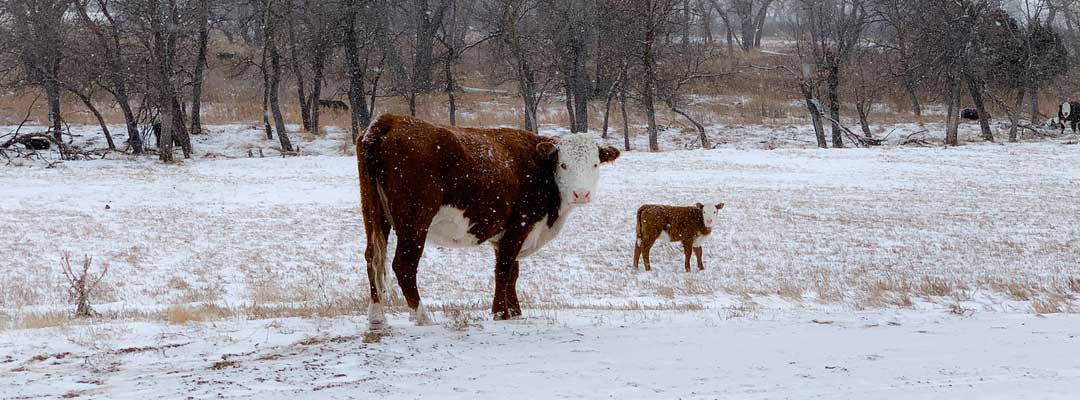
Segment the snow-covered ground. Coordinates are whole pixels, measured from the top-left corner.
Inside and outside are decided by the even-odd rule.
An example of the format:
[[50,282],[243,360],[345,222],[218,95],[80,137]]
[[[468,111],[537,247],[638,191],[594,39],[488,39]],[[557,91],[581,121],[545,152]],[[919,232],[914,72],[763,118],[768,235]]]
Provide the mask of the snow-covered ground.
[[58,329],[0,332],[0,398],[53,398],[65,395],[83,398],[136,399],[161,398],[354,399],[548,399],[1043,399],[1072,399],[1080,388],[1080,361],[1073,356],[1080,345],[1080,321],[1072,316],[1039,317],[993,313],[965,317],[909,311],[763,314],[753,318],[731,317],[724,312],[526,311],[526,319],[504,322],[486,321],[461,331],[442,326],[412,327],[404,317],[390,318],[396,332],[374,344],[362,336],[363,317],[319,319],[231,320],[179,327],[149,323],[119,323]]
[[[1080,362],[1072,360],[1080,325],[1071,315],[1080,304],[1080,150],[1073,137],[1018,144],[970,144],[957,148],[884,147],[871,149],[818,150],[806,126],[768,129],[709,127],[716,149],[627,154],[603,171],[596,203],[575,212],[560,237],[523,263],[519,289],[527,319],[489,323],[484,312],[493,290],[492,249],[426,249],[418,281],[425,303],[435,308],[439,326],[415,328],[400,314],[390,319],[395,332],[378,343],[363,342],[365,287],[355,159],[343,154],[346,133],[332,129],[326,137],[296,138],[306,156],[279,158],[256,128],[224,125],[196,138],[196,158],[174,165],[113,155],[104,160],[69,161],[50,169],[26,160],[0,169],[0,398],[62,395],[69,392],[98,397],[310,397],[597,398],[1068,398],[1080,385]],[[631,271],[634,211],[642,203],[688,204],[725,201],[725,221],[705,249],[706,272],[681,273],[681,252],[668,245],[654,248],[652,273]],[[94,256],[94,271],[107,262],[110,270],[93,305],[107,317],[96,321],[48,323],[48,314],[71,310],[58,265],[62,253]],[[261,305],[321,311],[338,317],[286,318],[255,312]],[[172,318],[169,311],[210,306],[226,311],[207,322],[170,323],[202,318]],[[693,141],[693,134],[669,130],[663,143],[668,150]],[[247,158],[248,150],[262,148],[267,158]],[[85,127],[83,145],[99,143]]]

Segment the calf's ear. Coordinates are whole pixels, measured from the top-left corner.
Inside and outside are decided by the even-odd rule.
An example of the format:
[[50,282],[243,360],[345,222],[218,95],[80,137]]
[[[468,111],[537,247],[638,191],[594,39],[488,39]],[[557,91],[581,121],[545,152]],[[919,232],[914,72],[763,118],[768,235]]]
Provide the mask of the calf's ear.
[[696,203],[695,206],[696,207],[700,209],[703,209],[704,205],[701,203]]
[[599,158],[602,163],[609,163],[615,161],[620,155],[620,151],[616,148],[612,146],[598,146]]
[[537,144],[536,148],[539,155],[544,159],[553,159],[557,151],[557,147],[555,141],[550,140],[546,140]]
[[717,203],[715,206],[717,210],[723,209],[725,205],[724,203]]

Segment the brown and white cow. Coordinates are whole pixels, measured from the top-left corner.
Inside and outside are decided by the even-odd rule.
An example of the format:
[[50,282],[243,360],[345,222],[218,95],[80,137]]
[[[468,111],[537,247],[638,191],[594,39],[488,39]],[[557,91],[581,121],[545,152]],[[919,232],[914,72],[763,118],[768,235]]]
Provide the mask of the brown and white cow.
[[556,236],[575,207],[589,204],[597,186],[600,164],[614,161],[620,154],[613,146],[599,146],[589,134],[573,134],[560,137],[549,137],[515,129],[458,128],[433,124],[409,116],[383,115],[374,122],[357,145],[362,211],[368,241],[365,255],[370,286],[369,329],[377,330],[386,326],[380,299],[385,298],[384,286],[387,236],[392,228],[396,232],[397,244],[392,266],[415,323],[423,325],[431,322],[423,307],[416,284],[417,266],[427,242],[448,247],[466,247],[492,243],[496,249],[495,290],[492,311],[496,319],[508,319],[521,314],[516,289],[520,258],[533,254]]
[[650,251],[656,240],[663,237],[672,242],[679,242],[683,244],[685,259],[685,272],[691,272],[690,263],[692,253],[697,255],[698,270],[704,270],[701,242],[711,234],[713,228],[719,219],[724,203],[720,203],[707,208],[701,202],[688,207],[656,205],[644,205],[639,208],[637,214],[636,237],[633,266],[637,271],[639,259],[643,259],[646,272],[651,270],[650,259]]

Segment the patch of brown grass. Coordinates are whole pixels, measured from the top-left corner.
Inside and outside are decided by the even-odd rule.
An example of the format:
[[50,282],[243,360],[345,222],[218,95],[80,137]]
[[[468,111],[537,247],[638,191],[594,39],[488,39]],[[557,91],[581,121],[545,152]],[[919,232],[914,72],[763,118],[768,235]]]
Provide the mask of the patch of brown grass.
[[944,278],[928,276],[927,275],[922,277],[922,278],[916,286],[917,294],[924,297],[943,297],[952,295],[954,291],[954,283]]

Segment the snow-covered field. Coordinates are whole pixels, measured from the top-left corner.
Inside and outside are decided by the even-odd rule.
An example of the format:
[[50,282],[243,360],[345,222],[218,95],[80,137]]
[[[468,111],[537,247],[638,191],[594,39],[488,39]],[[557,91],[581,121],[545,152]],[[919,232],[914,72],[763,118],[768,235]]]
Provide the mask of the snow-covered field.
[[[51,169],[32,162],[0,168],[0,398],[48,397],[70,393],[107,398],[153,397],[472,398],[1024,398],[1069,398],[1080,386],[1080,362],[1061,355],[1075,352],[1080,324],[1072,315],[1080,303],[1080,150],[1073,137],[1019,144],[971,144],[957,148],[815,149],[804,125],[769,130],[709,128],[720,149],[628,153],[604,170],[595,204],[575,212],[560,237],[523,263],[519,289],[527,318],[508,322],[486,321],[493,287],[492,249],[427,249],[418,275],[421,293],[440,325],[417,328],[400,315],[390,319],[395,332],[378,343],[365,343],[363,307],[366,297],[355,159],[341,154],[344,133],[333,129],[327,138],[297,139],[307,156],[280,158],[256,130],[231,125],[196,139],[197,157],[175,166],[127,158],[68,162]],[[705,249],[706,272],[681,273],[681,252],[669,245],[654,248],[652,273],[631,271],[634,211],[642,203],[688,204],[726,202],[724,222]],[[109,272],[93,306],[107,317],[92,322],[49,318],[71,309],[58,264],[62,253],[94,256],[94,271],[108,262]],[[665,139],[665,148],[681,148],[693,135]],[[247,158],[248,149],[266,148],[266,158]]]

